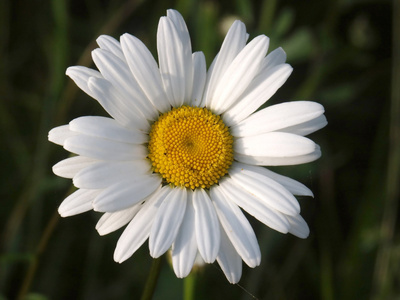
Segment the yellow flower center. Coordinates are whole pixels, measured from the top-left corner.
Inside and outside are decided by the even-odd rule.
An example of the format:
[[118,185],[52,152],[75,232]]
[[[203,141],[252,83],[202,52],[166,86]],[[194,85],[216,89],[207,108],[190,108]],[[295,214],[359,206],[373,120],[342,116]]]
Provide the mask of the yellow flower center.
[[167,183],[177,186],[191,188],[208,188],[217,183],[219,179],[226,174],[233,160],[233,151],[232,147],[233,139],[228,129],[219,116],[215,115],[205,108],[182,106],[161,115],[157,121],[153,124],[150,133],[150,138],[148,147],[149,151],[148,156],[152,163],[153,171],[159,173]]

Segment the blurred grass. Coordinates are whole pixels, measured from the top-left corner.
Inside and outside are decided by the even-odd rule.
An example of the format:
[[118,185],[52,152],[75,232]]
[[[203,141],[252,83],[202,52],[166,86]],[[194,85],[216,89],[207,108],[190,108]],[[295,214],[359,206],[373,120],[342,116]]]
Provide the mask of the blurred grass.
[[[58,178],[51,173],[51,166],[69,154],[47,141],[47,131],[78,116],[104,114],[98,106],[65,76],[65,69],[71,65],[91,66],[90,52],[98,35],[109,34],[115,37],[128,31],[144,40],[154,55],[157,51],[155,38],[158,19],[169,8],[178,8],[186,20],[191,34],[194,51],[204,50],[209,65],[217,52],[224,35],[224,24],[237,17],[245,21],[251,38],[262,33],[271,37],[271,49],[282,45],[295,72],[269,103],[305,99],[321,102],[325,107],[329,126],[311,137],[322,146],[323,156],[319,161],[302,166],[275,169],[304,183],[314,191],[315,199],[300,199],[303,214],[311,229],[310,238],[303,240],[273,232],[249,217],[258,237],[263,256],[261,266],[255,269],[245,267],[240,286],[231,286],[216,265],[208,266],[196,276],[196,299],[362,299],[400,299],[400,261],[399,232],[396,228],[398,212],[399,184],[399,43],[400,35],[391,29],[399,27],[399,1],[348,1],[309,2],[306,6],[302,2],[269,0],[257,1],[144,0],[128,1],[117,0],[55,1],[2,0],[0,4],[0,103],[2,195],[3,200],[0,212],[0,299],[15,299],[25,283],[27,299],[135,299],[140,297],[152,262],[146,244],[126,262],[120,265],[113,262],[112,256],[120,231],[100,238],[93,228],[99,215],[93,212],[61,220],[54,213],[70,187],[70,181]],[[182,299],[183,284],[164,263],[154,299]],[[48,239],[42,240],[47,231]]]

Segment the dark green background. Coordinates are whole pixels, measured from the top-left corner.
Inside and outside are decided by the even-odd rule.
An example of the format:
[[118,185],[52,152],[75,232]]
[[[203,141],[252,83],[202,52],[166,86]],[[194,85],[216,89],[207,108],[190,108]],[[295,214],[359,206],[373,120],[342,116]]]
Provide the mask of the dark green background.
[[[147,243],[125,263],[119,265],[113,261],[113,252],[121,230],[100,238],[94,228],[100,214],[92,212],[64,219],[58,218],[57,207],[69,192],[71,181],[52,175],[51,166],[69,154],[61,148],[47,141],[47,132],[53,127],[64,124],[78,116],[104,114],[100,106],[81,91],[65,75],[65,69],[71,65],[92,66],[90,51],[96,47],[93,41],[99,34],[108,34],[117,38],[126,31],[142,39],[152,52],[156,53],[156,32],[158,20],[168,8],[178,9],[184,16],[191,34],[194,51],[204,50],[209,65],[219,48],[224,36],[224,24],[238,17],[246,23],[251,38],[264,33],[271,38],[270,50],[282,45],[294,70],[286,83],[267,104],[274,104],[289,100],[313,100],[325,105],[328,126],[310,137],[322,146],[322,159],[305,165],[274,168],[278,172],[288,175],[304,183],[314,191],[315,198],[299,198],[303,215],[312,230],[309,238],[305,240],[275,232],[249,217],[257,235],[262,252],[262,263],[257,269],[244,268],[240,286],[229,284],[217,265],[207,265],[197,276],[195,299],[255,299],[250,294],[259,299],[400,299],[400,235],[396,228],[396,218],[398,214],[399,159],[400,48],[393,50],[393,43],[399,43],[400,33],[393,34],[393,21],[400,18],[399,4],[395,10],[391,1],[332,0],[328,1],[225,0],[221,1],[179,0],[130,1],[60,0],[1,0],[0,5],[0,124],[1,130],[0,299],[15,299],[19,293],[25,293],[26,299],[139,299],[152,262]],[[182,299],[183,281],[176,277],[165,259],[154,299]]]

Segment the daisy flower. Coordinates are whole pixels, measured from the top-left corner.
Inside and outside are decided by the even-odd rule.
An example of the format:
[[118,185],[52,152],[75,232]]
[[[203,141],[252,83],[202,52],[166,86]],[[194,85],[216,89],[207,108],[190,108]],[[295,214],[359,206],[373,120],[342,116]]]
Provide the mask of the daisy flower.
[[69,124],[51,129],[48,139],[76,155],[58,163],[52,168],[56,175],[71,179],[78,190],[65,199],[59,207],[59,213],[64,217],[92,210],[104,213],[95,227],[101,236],[127,225],[119,239],[114,254],[115,261],[122,262],[129,258],[147,239],[151,257],[158,258],[171,248],[173,270],[179,278],[189,275],[197,255],[207,263],[213,263],[216,259],[230,283],[238,283],[242,272],[242,260],[251,268],[260,264],[261,254],[256,236],[243,210],[274,230],[304,238],[309,235],[309,228],[300,214],[300,206],[294,195],[313,196],[312,192],[301,183],[271,171],[264,167],[307,163],[321,157],[320,147],[305,136],[325,126],[324,108],[315,102],[297,101],[274,105],[258,110],[283,84],[292,72],[292,67],[285,63],[286,54],[280,47],[267,55],[269,40],[264,34],[249,41],[243,22],[235,21],[228,32],[218,53],[207,72],[205,58],[202,52],[192,52],[189,32],[182,17],[176,10],[168,10],[167,15],[160,19],[157,34],[158,64],[144,44],[134,36],[125,33],[118,41],[109,36],[102,35],[97,40],[99,47],[91,53],[98,71],[81,66],[67,68],[66,74],[86,93],[98,101],[111,117],[87,116],[72,120]]

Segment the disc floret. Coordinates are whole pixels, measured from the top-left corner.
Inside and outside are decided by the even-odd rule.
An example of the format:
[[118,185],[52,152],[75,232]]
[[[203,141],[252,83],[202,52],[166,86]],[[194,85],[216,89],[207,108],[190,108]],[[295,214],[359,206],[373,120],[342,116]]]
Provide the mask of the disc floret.
[[148,147],[149,151],[148,157],[151,161],[154,172],[159,173],[164,179],[166,183],[181,187],[185,187],[193,189],[198,188],[210,188],[213,184],[217,183],[220,178],[226,174],[233,160],[233,148],[232,150],[233,139],[228,128],[223,122],[221,118],[205,108],[182,106],[161,115],[157,121],[153,124],[150,133],[150,138]]

